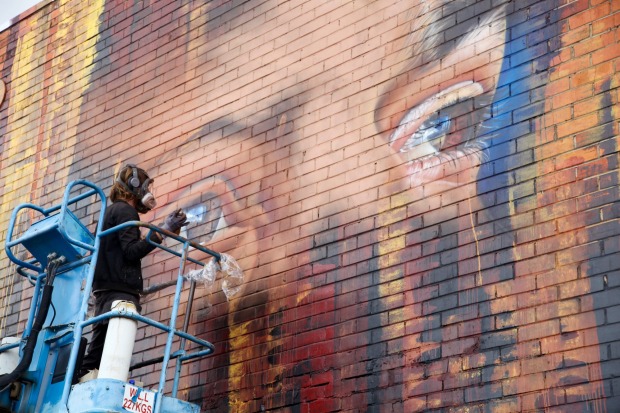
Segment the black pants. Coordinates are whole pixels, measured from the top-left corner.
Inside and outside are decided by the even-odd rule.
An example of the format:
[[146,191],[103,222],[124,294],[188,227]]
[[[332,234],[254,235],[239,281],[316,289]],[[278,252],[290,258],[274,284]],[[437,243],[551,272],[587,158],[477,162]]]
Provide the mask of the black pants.
[[[92,337],[88,347],[87,352],[79,369],[77,377],[79,378],[91,370],[99,368],[108,327],[108,319],[94,325],[92,332]],[[139,304],[139,296],[119,291],[108,290],[95,293],[95,317],[110,311],[113,302],[119,300],[128,301],[134,303],[138,311],[141,312],[141,307]]]

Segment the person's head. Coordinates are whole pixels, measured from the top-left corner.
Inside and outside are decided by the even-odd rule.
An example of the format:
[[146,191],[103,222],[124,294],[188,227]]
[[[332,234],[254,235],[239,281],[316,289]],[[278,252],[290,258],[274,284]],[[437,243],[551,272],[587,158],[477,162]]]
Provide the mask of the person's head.
[[132,164],[126,164],[118,173],[109,195],[112,202],[120,200],[131,202],[139,213],[146,213],[157,205],[151,187],[154,181],[148,175],[144,170]]

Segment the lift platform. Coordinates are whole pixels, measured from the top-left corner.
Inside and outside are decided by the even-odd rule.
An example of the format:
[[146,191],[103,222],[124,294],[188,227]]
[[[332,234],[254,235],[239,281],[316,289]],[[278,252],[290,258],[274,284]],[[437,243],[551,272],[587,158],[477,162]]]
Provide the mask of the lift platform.
[[[106,207],[106,197],[100,188],[84,179],[68,184],[61,204],[47,209],[31,204],[20,204],[12,213],[6,241],[5,250],[10,260],[17,265],[17,272],[31,283],[34,288],[28,320],[21,338],[5,339],[0,347],[0,412],[39,413],[135,412],[140,413],[199,413],[199,406],[176,398],[183,364],[214,353],[213,344],[187,333],[196,282],[184,279],[186,263],[190,262],[202,266],[206,264],[187,256],[190,249],[202,251],[217,260],[221,258],[220,254],[151,224],[139,221],[131,221],[105,231],[101,228]],[[87,318],[87,313],[100,239],[129,226],[147,228],[147,240],[154,231],[180,242],[180,251],[153,242],[158,247],[179,258],[179,266],[170,321],[164,324],[131,311],[113,310],[97,317]],[[146,389],[128,381],[106,378],[100,378],[73,385],[73,376],[84,352],[85,340],[82,335],[86,327],[101,321],[118,317],[128,319],[154,327],[166,335],[166,343],[162,356],[150,361],[142,362],[140,366],[161,363],[160,377],[156,388]],[[93,235],[68,207],[93,197],[100,205],[99,221]],[[26,210],[32,210],[42,218],[21,234],[16,235],[17,216]],[[189,282],[189,296],[182,328],[177,328],[177,319],[184,282]],[[168,366],[175,360],[174,375],[170,392],[165,394]],[[19,259],[14,251],[21,246],[30,253],[31,259]],[[15,360],[17,351],[20,357],[16,372],[2,371]],[[192,342],[192,351],[185,349]]]

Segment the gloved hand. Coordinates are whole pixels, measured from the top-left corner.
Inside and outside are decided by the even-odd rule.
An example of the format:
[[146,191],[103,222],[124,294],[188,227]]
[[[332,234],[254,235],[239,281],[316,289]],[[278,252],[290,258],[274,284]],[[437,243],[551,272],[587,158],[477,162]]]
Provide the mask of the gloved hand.
[[180,229],[184,226],[188,224],[187,217],[185,213],[182,209],[180,209],[172,213],[167,216],[163,224],[160,225],[162,229],[164,229],[174,233],[178,235],[180,233]]

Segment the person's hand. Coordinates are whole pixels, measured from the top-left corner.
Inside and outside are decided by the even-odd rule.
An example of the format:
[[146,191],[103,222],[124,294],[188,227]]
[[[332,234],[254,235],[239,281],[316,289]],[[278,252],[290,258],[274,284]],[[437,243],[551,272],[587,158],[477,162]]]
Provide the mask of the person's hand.
[[180,209],[172,213],[167,216],[164,222],[161,226],[161,228],[169,231],[174,233],[178,235],[180,233],[180,229],[184,226],[188,224],[187,217],[185,213],[182,209]]

